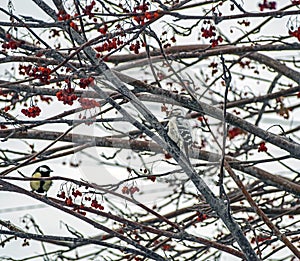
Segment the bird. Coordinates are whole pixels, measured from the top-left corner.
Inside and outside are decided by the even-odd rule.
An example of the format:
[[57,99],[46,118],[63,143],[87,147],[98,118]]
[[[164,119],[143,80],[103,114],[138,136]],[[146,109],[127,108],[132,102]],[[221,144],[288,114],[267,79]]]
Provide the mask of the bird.
[[[52,180],[31,180],[30,182],[30,186],[32,190],[38,193],[44,193],[48,191],[52,184]],[[50,173],[53,172],[47,165],[42,165],[37,168],[32,175],[33,178],[37,178],[50,177]]]
[[177,144],[181,151],[181,152],[185,153],[185,155],[188,159],[189,155],[189,149],[192,145],[193,143],[193,139],[191,133],[191,129],[189,123],[187,119],[185,119],[183,111],[180,109],[176,109],[171,113],[169,121],[167,125],[167,133],[170,138]]

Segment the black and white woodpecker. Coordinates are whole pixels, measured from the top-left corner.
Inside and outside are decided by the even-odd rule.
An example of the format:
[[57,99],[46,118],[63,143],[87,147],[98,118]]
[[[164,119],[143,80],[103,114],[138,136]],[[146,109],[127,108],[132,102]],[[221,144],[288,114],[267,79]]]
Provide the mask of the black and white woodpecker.
[[193,143],[191,127],[188,120],[186,119],[184,115],[184,111],[181,109],[175,109],[170,113],[169,117],[169,121],[167,125],[168,135],[177,145],[180,149],[182,153],[185,153],[185,155],[189,160],[189,150],[191,147]]

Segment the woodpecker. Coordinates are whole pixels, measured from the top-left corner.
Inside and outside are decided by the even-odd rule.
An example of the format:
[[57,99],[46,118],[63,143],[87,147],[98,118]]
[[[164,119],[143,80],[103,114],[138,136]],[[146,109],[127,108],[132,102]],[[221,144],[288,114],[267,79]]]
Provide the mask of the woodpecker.
[[189,149],[192,145],[193,141],[191,131],[190,125],[187,119],[183,116],[183,112],[179,109],[176,109],[171,113],[169,121],[167,125],[168,130],[167,134],[177,145],[180,148],[181,152],[185,153],[186,157],[189,158]]

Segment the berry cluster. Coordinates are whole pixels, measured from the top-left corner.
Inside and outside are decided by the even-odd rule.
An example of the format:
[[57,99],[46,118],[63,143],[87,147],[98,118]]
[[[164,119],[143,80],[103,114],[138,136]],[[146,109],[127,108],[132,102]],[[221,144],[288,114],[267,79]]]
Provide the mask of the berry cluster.
[[101,204],[100,205],[96,199],[93,199],[91,203],[91,207],[96,208],[94,209],[104,210],[104,208]]
[[237,127],[235,127],[231,129],[228,131],[228,136],[230,140],[234,139],[235,137],[239,135],[244,133],[245,132],[241,129]]
[[71,15],[62,10],[60,10],[57,15],[58,22],[59,21],[63,21],[70,20],[72,18]]
[[212,62],[211,62],[209,66],[207,67],[212,68],[212,76],[218,72],[217,66],[218,68],[218,63]]
[[23,41],[17,41],[10,38],[12,37],[11,34],[7,33],[5,36],[8,41],[6,41],[6,42],[2,44],[2,48],[7,49],[17,49],[19,47],[21,47],[19,46],[25,42]]
[[138,187],[134,186],[131,187],[125,186],[122,188],[122,193],[125,194],[129,195],[130,193],[132,196],[135,192],[139,192],[140,191]]
[[243,25],[247,27],[248,26],[250,26],[250,21],[242,20],[244,21],[239,22],[241,21],[238,21],[238,24]]
[[57,30],[53,28],[53,30],[52,28],[49,32],[53,34],[49,36],[49,40],[50,39],[53,37],[59,37],[60,35],[60,31]]
[[[62,10],[60,10],[57,15],[58,22],[59,21],[64,21],[72,19],[73,17],[69,14]],[[75,30],[77,31],[78,29],[78,27],[76,23],[72,21],[70,21],[69,25]],[[77,16],[76,14],[75,17]]]
[[[151,5],[147,2],[143,2],[143,3],[134,7],[132,11],[135,15],[133,16],[133,20],[138,23],[138,24],[143,26],[146,22],[159,17],[160,16],[159,11],[148,11],[149,9],[149,5]],[[123,13],[131,13],[131,11],[129,10],[120,3],[119,4],[118,6],[122,9]]]
[[223,41],[223,38],[221,36],[215,37],[217,36],[216,31],[216,27],[213,25],[212,25],[210,21],[206,21],[206,19],[203,23],[205,26],[201,28],[201,36],[205,38],[206,39],[210,38],[210,42],[212,47],[216,47],[217,45]]
[[66,205],[68,206],[72,206],[73,205],[73,201],[71,197],[67,197],[65,200]]
[[105,35],[106,34],[108,30],[108,27],[105,23],[101,28],[100,26],[98,30],[101,34]]
[[50,75],[51,73],[51,69],[50,69],[46,67],[36,67],[38,68],[34,68],[33,73],[33,77],[40,80],[42,84],[43,83],[49,84],[50,83],[49,81],[51,77]]
[[134,21],[135,21],[139,24],[143,26],[148,21],[159,18],[160,16],[159,11],[155,11],[153,12],[144,12],[144,14],[143,15],[133,16]]
[[252,237],[251,240],[251,244],[257,244],[257,242],[263,242],[267,240],[271,240],[271,236],[269,236],[265,235],[267,236],[259,235],[256,237]]
[[[84,201],[91,201],[91,207],[95,209],[104,210],[104,207],[100,204],[98,202],[96,198],[93,199],[89,196],[84,196],[84,198],[83,199],[83,194],[80,190],[73,188],[72,189],[72,195],[66,196],[66,192],[64,191],[62,191],[56,195],[58,196],[56,197],[64,199],[66,205],[72,207],[73,207],[73,211],[75,211],[80,214],[85,215],[86,215],[86,212],[81,210],[85,208],[86,208]],[[79,197],[81,202],[79,205],[75,203],[75,199],[78,197]]]
[[93,77],[90,77],[86,78],[81,78],[79,83],[79,87],[83,89],[85,89],[87,87],[93,82],[94,78]]
[[62,191],[56,195],[58,196],[56,197],[64,199],[66,198],[66,194],[65,191]]
[[[133,13],[138,14],[146,13],[146,12],[149,8],[149,4],[148,2],[144,2],[144,3],[140,5],[133,8]],[[145,21],[144,21],[146,17],[144,16],[146,15],[137,15],[139,16],[134,16],[133,19],[139,24],[144,25],[145,23]]]
[[30,118],[30,117],[33,118],[34,118],[40,115],[41,109],[37,106],[32,106],[27,109],[22,109],[21,112],[26,116]]
[[[130,48],[129,46],[129,50],[134,52],[135,54],[139,54],[139,50],[141,47],[140,42],[138,39],[135,43],[131,43]],[[144,43],[141,44],[144,46]]]
[[8,93],[7,95],[7,90],[0,89],[0,96],[7,97]]
[[16,49],[21,46],[22,42],[22,41],[9,40],[9,41],[2,44],[2,48],[5,49]]
[[258,148],[258,152],[267,152],[268,149],[267,148],[265,144],[265,142],[261,142]]
[[161,247],[163,251],[171,251],[174,247],[172,245],[168,244],[163,244]]
[[202,27],[201,29],[202,35],[202,37],[206,38],[204,39],[215,37],[216,35],[216,28],[215,26],[210,24],[210,21],[204,21],[204,24],[207,24],[210,25],[206,28]]
[[250,65],[251,61],[249,60],[245,61],[246,62],[240,61],[239,63],[240,67],[244,69],[246,66],[249,70],[251,68]]
[[164,157],[166,160],[172,159],[172,158],[171,154],[167,153],[166,154],[165,152]]
[[84,14],[89,16],[90,19],[95,16],[94,15],[92,12],[93,7],[96,5],[95,1],[92,1],[90,5],[87,5],[83,11]]
[[220,36],[218,36],[217,39],[211,39],[210,42],[212,47],[215,47],[219,45],[219,43],[222,43],[223,42],[223,38]]
[[204,213],[200,213],[202,212],[197,211],[197,221],[200,222],[201,222],[207,219],[207,215]]
[[82,192],[77,189],[76,191],[73,187],[72,190],[72,194],[75,199],[77,196],[82,197]]
[[100,103],[93,99],[83,98],[79,98],[78,100],[81,105],[83,109],[91,109],[96,107],[100,107]]
[[27,75],[36,79],[39,79],[41,83],[48,84],[50,84],[50,80],[51,78],[50,73],[51,75],[51,70],[50,68],[39,66],[41,67],[34,67],[31,65],[26,66],[22,65],[19,65],[19,74],[22,75]]
[[93,99],[83,98],[81,98],[78,100],[81,105],[83,109],[91,109],[96,107],[100,107],[100,103]]
[[[115,37],[111,39],[107,39],[102,45],[95,47],[95,49],[97,52],[101,52],[108,51],[108,52],[114,49],[116,49],[121,45],[124,43],[119,37]],[[100,56],[98,53],[97,58],[101,57]]]
[[[146,11],[149,10],[149,5],[151,5],[147,2],[145,2],[141,4],[134,7],[132,11],[127,9],[120,3],[119,2],[119,6],[123,11],[123,13],[131,13],[136,14],[133,16],[133,20],[137,22],[138,24],[143,25],[148,21],[158,18],[160,16],[159,11],[150,12]],[[109,52],[113,50],[117,49],[124,44],[122,37],[125,36],[124,29],[122,29],[122,27],[119,23],[115,25],[115,26],[117,30],[120,30],[120,36],[111,38],[110,39],[106,39],[104,43],[96,47],[95,48],[96,51],[100,53],[97,54],[97,58],[101,58],[104,56],[101,53],[106,51]],[[140,48],[145,45],[139,41],[135,41],[137,42],[131,44],[129,47],[130,50],[136,54],[138,54]],[[103,35],[106,35],[108,32],[108,26],[105,24],[100,27],[99,27],[98,31]],[[107,60],[107,56],[106,56],[102,59]]]
[[21,65],[20,63],[19,68],[19,74],[22,75],[29,75],[33,66],[31,65],[27,65],[29,66]]
[[56,96],[59,101],[63,101],[63,104],[73,105],[73,101],[77,99],[77,97],[75,93],[74,92],[74,88],[68,87],[68,88],[61,90],[56,93]]
[[202,116],[198,116],[200,117],[197,117],[197,120],[201,122],[202,124],[205,120],[206,119]]
[[294,31],[292,27],[290,31],[289,29],[289,35],[290,35],[297,38],[299,42],[300,40],[300,27],[299,27],[295,30]]
[[264,11],[264,9],[275,10],[276,8],[276,3],[277,2],[273,1],[268,2],[268,0],[264,0],[263,3],[258,4],[258,5],[260,9],[260,11]]
[[168,39],[167,35],[167,31],[163,31],[161,36],[160,39],[161,42],[164,48],[168,48],[171,47],[171,42],[170,44],[169,40],[173,43],[177,42],[176,41],[176,39],[174,35],[169,39]]
[[152,175],[148,176],[147,179],[149,179],[153,182],[157,181],[156,180],[156,176]]
[[144,3],[138,6],[135,6],[133,9],[133,13],[141,12],[143,13],[147,11],[148,9],[149,11],[149,4],[148,2],[144,2]]

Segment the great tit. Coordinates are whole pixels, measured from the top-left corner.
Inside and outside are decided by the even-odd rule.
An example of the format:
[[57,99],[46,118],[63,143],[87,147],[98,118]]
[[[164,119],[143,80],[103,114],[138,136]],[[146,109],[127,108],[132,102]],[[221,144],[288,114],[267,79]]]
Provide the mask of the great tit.
[[[31,180],[30,182],[31,190],[39,193],[43,193],[48,191],[52,184],[52,181],[50,180]],[[54,171],[52,170],[46,165],[41,165],[43,166],[38,167],[32,175],[33,178],[50,177],[50,172]]]

